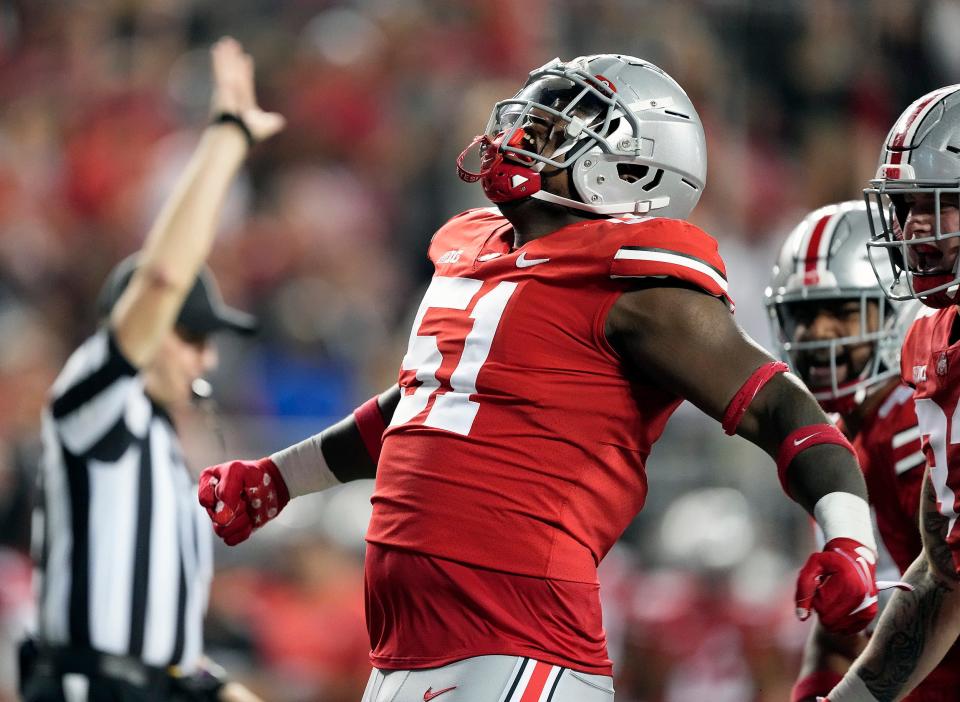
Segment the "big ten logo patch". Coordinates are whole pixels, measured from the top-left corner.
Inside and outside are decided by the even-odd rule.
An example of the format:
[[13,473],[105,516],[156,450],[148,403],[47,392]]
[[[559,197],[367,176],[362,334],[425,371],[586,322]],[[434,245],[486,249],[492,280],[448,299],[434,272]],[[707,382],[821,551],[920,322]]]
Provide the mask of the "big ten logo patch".
[[458,262],[463,252],[462,248],[454,250],[449,250],[440,256],[437,262],[440,264],[449,264]]

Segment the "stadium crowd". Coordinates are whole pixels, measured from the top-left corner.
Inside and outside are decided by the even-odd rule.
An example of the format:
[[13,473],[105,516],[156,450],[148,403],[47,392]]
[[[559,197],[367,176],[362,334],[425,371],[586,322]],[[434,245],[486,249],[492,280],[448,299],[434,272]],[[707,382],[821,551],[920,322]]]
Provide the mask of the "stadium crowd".
[[[65,356],[95,325],[93,300],[109,268],[138,247],[160,202],[190,152],[206,102],[206,47],[220,35],[236,35],[257,59],[260,102],[288,118],[287,130],[257,150],[232,198],[210,262],[230,303],[259,314],[263,330],[253,341],[224,340],[213,384],[218,411],[198,406],[199,427],[214,423],[231,455],[263,455],[343,414],[395,379],[417,292],[431,272],[424,251],[432,231],[452,213],[483,203],[480,192],[451,178],[457,153],[484,127],[489,103],[512,92],[529,68],[557,56],[616,51],[644,57],[668,70],[689,93],[706,127],[709,158],[708,186],[692,220],[719,239],[741,324],[763,344],[769,340],[761,297],[782,233],[801,213],[826,202],[855,197],[873,172],[878,148],[897,113],[917,95],[958,80],[960,55],[948,31],[960,18],[952,2],[707,0],[678,2],[555,0],[356,0],[352,2],[238,0],[228,3],[181,0],[48,3],[13,0],[0,6],[0,543],[0,701],[14,698],[11,640],[29,617],[29,515],[41,405]],[[792,620],[792,574],[809,536],[801,510],[786,508],[768,460],[744,442],[721,442],[719,431],[691,409],[677,416],[651,461],[649,505],[601,570],[612,653],[617,661],[619,700],[687,702],[706,689],[717,702],[786,700],[806,628]],[[369,670],[363,622],[361,543],[370,488],[352,484],[335,495],[290,508],[317,514],[310,524],[262,534],[242,549],[218,552],[218,565],[234,577],[214,580],[208,631],[211,654],[267,698],[280,702],[357,700]],[[669,523],[680,512],[720,523],[708,539],[689,540]],[[196,430],[191,453],[198,467],[221,460],[226,450]],[[771,541],[771,521],[794,524],[792,542]]]

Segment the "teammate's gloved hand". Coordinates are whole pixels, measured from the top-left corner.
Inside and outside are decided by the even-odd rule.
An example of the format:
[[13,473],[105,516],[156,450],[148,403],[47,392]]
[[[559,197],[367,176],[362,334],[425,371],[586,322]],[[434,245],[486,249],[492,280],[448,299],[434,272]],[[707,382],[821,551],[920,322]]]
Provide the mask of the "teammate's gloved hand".
[[799,573],[796,591],[797,616],[802,620],[806,620],[812,611],[816,611],[824,628],[832,633],[853,634],[863,629],[877,615],[876,555],[872,550],[854,539],[846,538],[835,538],[827,542],[822,552],[812,554]]
[[250,461],[236,460],[206,468],[200,475],[198,495],[200,504],[205,507],[214,525],[214,532],[229,545],[235,545],[247,539],[255,529],[260,527],[279,513],[289,500],[288,489],[275,463],[269,457]]

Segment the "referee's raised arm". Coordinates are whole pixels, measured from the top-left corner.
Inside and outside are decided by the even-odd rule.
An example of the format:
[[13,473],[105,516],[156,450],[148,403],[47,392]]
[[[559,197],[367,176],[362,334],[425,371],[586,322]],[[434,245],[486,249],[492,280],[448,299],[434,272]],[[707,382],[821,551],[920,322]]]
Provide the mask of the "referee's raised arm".
[[189,163],[146,238],[135,272],[110,313],[110,325],[120,350],[134,366],[141,368],[152,360],[165,336],[173,327],[182,306],[211,248],[222,203],[229,186],[252,144],[273,135],[283,127],[284,121],[280,115],[263,111],[258,107],[254,91],[252,59],[234,39],[224,38],[211,49],[215,89],[211,101],[211,121]]
[[208,702],[258,702],[252,694],[236,683],[227,684],[203,654],[203,622],[213,570],[212,540],[206,515],[196,501],[196,479],[187,466],[171,414],[191,400],[191,385],[216,363],[211,336],[218,331],[252,332],[255,319],[223,303],[211,271],[203,265],[211,249],[224,198],[251,145],[281,130],[283,117],[260,110],[255,99],[252,60],[236,40],[222,39],[212,49],[214,83],[210,121],[194,153],[150,231],[140,252],[116,265],[102,289],[98,303],[102,325],[75,350],[54,382],[43,415],[43,457],[40,468],[41,497],[33,535],[39,598],[37,628],[20,655],[23,699],[27,702],[81,702],[104,699],[132,702],[193,699]]

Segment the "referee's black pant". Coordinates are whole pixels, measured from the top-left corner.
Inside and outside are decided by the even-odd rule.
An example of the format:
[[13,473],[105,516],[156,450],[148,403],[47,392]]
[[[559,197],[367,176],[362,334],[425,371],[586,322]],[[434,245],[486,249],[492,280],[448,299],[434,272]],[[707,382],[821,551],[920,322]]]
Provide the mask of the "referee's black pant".
[[23,702],[164,702],[181,699],[170,691],[151,687],[136,686],[126,681],[95,675],[87,676],[79,674],[52,675],[34,674],[24,682],[23,693]]
[[46,648],[28,640],[20,646],[20,690],[24,702],[216,702],[220,684],[194,684],[193,678],[174,678],[163,669],[147,666],[135,659],[108,655],[86,649],[66,648]]

